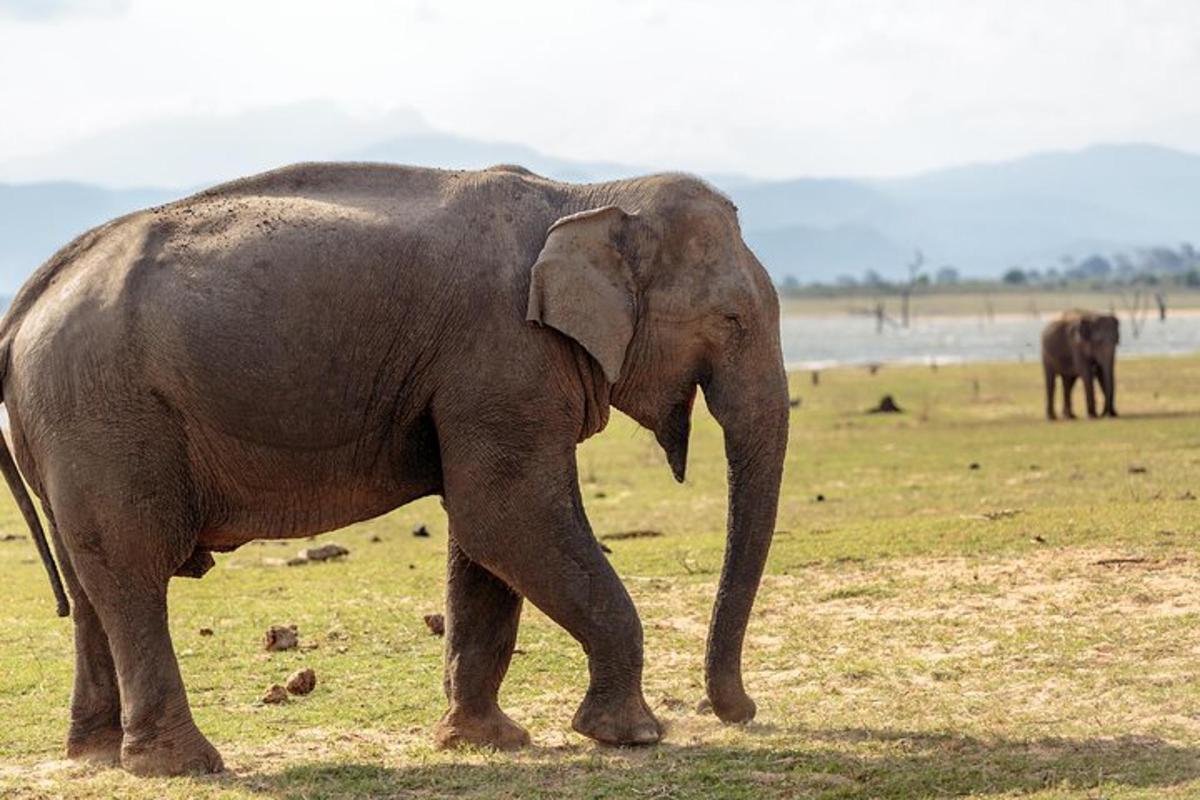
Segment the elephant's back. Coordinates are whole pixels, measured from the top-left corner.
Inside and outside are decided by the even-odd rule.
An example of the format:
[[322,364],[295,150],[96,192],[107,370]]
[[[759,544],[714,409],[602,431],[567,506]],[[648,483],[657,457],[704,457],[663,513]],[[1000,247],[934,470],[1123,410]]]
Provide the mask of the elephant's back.
[[[468,348],[467,338],[487,329],[489,318],[523,320],[520,272],[528,270],[551,216],[534,178],[510,172],[450,172],[369,165],[302,165],[241,180],[118,220],[84,235],[39,271],[18,299],[19,311],[4,322],[13,330],[22,374],[57,375],[39,393],[60,395],[65,403],[95,387],[92,366],[125,370],[131,381],[171,402],[186,403],[216,429],[260,439],[318,448],[343,443],[405,411],[389,393],[403,388],[417,410],[432,387],[416,386],[440,347]],[[332,414],[354,424],[331,423],[314,437],[310,420]]]

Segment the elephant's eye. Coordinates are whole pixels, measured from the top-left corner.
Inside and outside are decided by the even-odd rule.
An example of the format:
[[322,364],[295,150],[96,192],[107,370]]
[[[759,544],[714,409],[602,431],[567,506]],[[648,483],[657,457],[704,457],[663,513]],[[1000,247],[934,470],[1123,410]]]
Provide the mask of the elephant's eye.
[[725,313],[723,316],[726,324],[738,330],[743,328],[739,315],[732,313]]

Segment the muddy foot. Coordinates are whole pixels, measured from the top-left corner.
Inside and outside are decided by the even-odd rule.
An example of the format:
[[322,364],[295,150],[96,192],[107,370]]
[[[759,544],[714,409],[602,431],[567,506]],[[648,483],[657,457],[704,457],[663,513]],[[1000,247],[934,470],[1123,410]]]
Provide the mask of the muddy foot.
[[662,737],[664,730],[639,694],[619,703],[599,701],[589,693],[574,716],[572,726],[575,731],[602,743],[616,745],[647,745],[657,743]]
[[436,746],[445,749],[468,745],[491,747],[501,750],[514,750],[530,745],[530,737],[527,731],[512,720],[498,708],[494,708],[489,713],[472,715],[456,709],[449,710],[436,727],[434,735]]
[[121,749],[121,766],[137,776],[168,776],[190,774],[203,774],[221,772],[224,768],[223,761],[218,751],[195,728],[181,735],[170,736],[164,735],[148,743],[131,743],[127,737]]

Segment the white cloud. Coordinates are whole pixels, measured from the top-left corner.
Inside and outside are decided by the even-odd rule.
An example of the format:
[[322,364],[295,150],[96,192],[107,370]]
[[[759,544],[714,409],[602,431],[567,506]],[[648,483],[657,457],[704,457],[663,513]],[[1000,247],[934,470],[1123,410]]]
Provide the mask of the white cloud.
[[1200,149],[1200,4],[1187,0],[829,0],[788,3],[765,0],[738,3],[532,0],[512,3],[348,0],[332,3],[224,0],[180,3],[140,1],[120,15],[64,14],[38,21],[0,19],[0,161],[135,121],[171,114],[227,112],[322,97],[361,112],[413,107],[436,127],[469,136],[520,141],[557,155],[669,167],[781,176],[800,174],[895,174],[953,162],[1008,157],[1039,149],[1077,147],[1098,141],[1139,140]]

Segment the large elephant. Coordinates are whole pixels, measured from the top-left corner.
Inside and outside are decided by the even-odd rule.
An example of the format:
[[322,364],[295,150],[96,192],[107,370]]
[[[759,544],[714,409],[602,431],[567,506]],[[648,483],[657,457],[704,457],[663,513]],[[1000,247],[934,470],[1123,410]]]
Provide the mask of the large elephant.
[[1119,340],[1119,323],[1115,315],[1071,310],[1048,324],[1042,333],[1042,359],[1045,383],[1047,417],[1052,420],[1056,418],[1054,408],[1055,378],[1061,376],[1063,387],[1063,413],[1066,418],[1075,418],[1071,405],[1071,393],[1076,379],[1083,378],[1087,412],[1090,417],[1097,417],[1094,382],[1099,377],[1105,398],[1103,415],[1116,417],[1115,400],[1115,353]]
[[[692,405],[698,386],[724,432],[729,474],[728,542],[707,643],[706,688],[716,715],[727,722],[750,720],[757,709],[743,688],[740,661],[745,631],[773,533],[787,435],[788,397],[780,347],[777,296],[765,270],[741,239],[735,206],[699,179],[673,174],[585,186],[553,182],[516,167],[453,171],[356,164],[306,164],[236,181],[171,204],[126,216],[84,234],[43,265],[18,294],[0,327],[0,373],[16,462],[43,506],[74,608],[76,670],[67,747],[70,756],[115,760],[140,775],[219,770],[222,759],[193,723],[168,630],[167,582],[174,575],[199,575],[212,565],[211,551],[228,551],[257,538],[298,538],[373,517],[423,496],[441,495],[450,520],[445,686],[450,706],[435,732],[440,744],[524,745],[529,736],[499,709],[496,694],[510,661],[524,597],[582,642],[591,681],[572,725],[602,743],[657,742],[663,731],[644,700],[642,629],[633,603],[593,536],[580,498],[575,445],[604,428],[612,405],[653,431],[677,480],[684,479]],[[40,545],[45,539],[7,449],[0,463]]]

